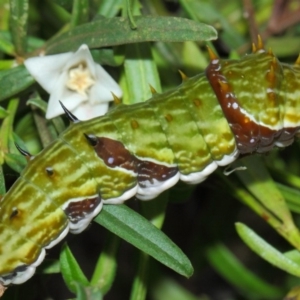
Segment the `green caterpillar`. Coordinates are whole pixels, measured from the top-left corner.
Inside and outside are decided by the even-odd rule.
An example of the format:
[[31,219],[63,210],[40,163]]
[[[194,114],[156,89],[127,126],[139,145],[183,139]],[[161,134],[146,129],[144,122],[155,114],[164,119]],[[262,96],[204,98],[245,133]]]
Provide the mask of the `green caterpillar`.
[[[0,240],[5,242],[0,244],[0,283],[4,286],[23,283],[31,277],[44,258],[46,249],[53,247],[69,232],[78,233],[84,230],[92,220],[101,210],[103,204],[115,204],[122,203],[134,196],[142,200],[152,199],[181,180],[190,184],[202,183],[218,166],[225,166],[236,160],[240,154],[264,153],[275,147],[285,147],[292,143],[300,127],[300,101],[300,58],[293,66],[280,63],[272,53],[264,50],[260,40],[251,53],[240,60],[221,60],[210,51],[211,61],[205,72],[191,78],[184,78],[183,83],[175,89],[161,94],[155,94],[146,102],[129,106],[123,105],[116,106],[104,116],[84,122],[80,122],[64,108],[72,123],[68,129],[38,155],[30,158],[28,164],[17,181],[0,202]],[[28,153],[20,149],[23,154],[29,157]]]

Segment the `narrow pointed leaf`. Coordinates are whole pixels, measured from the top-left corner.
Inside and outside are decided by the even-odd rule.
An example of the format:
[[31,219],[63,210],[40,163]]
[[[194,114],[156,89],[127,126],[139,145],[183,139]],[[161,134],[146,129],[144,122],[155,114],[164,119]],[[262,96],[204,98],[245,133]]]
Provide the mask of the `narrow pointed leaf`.
[[65,244],[63,247],[63,249],[60,254],[60,264],[62,275],[66,284],[71,291],[75,293],[77,289],[76,282],[81,284],[85,286],[87,286],[89,283],[72,253],[68,246]]
[[54,39],[46,45],[45,50],[46,54],[51,54],[70,51],[75,51],[81,44],[87,44],[92,48],[120,45],[124,44],[151,41],[180,42],[185,41],[203,41],[216,39],[217,35],[216,31],[213,27],[187,19],[174,17],[142,16],[138,16],[134,19],[139,30],[132,30],[128,19],[120,17],[106,18],[78,26]]
[[27,25],[29,6],[28,0],[10,0],[10,26],[12,35],[12,39],[14,43],[16,52],[19,56],[22,56],[26,51],[27,42],[26,44]]
[[0,200],[2,196],[6,193],[5,180],[3,172],[3,169],[1,165],[0,168]]
[[295,276],[300,277],[300,265],[294,261],[290,259],[282,253],[269,244],[254,232],[254,231],[244,224],[240,223],[236,223],[236,229],[239,235],[242,239],[248,246],[250,248],[257,254],[262,258],[270,263],[286,272]]
[[247,187],[263,204],[267,208],[276,216],[282,221],[287,224],[293,223],[290,212],[287,206],[283,197],[280,193],[271,177],[260,158],[256,156],[257,157],[249,157],[242,159],[238,164],[242,166],[246,166],[247,170],[237,172],[237,175]]
[[110,289],[114,281],[116,273],[117,267],[117,253],[119,246],[120,238],[113,234],[109,233],[109,236],[105,243],[104,248],[97,261],[92,278],[90,282],[91,285],[97,287],[101,290],[102,294],[105,295]]
[[103,299],[101,291],[97,288],[95,287],[85,286],[78,282],[77,281],[74,285],[76,289],[76,300],[101,300]]
[[150,44],[146,43],[141,44],[127,45],[126,50],[126,59],[124,63],[124,66],[128,91],[127,98],[124,94],[124,103],[128,104],[132,104],[138,102],[145,101],[151,97],[150,85],[160,93],[161,89],[157,68],[152,58]]
[[283,291],[276,287],[269,284],[261,279],[241,264],[225,246],[221,244],[215,244],[206,249],[206,256],[213,267],[222,277],[233,285],[243,293],[248,296],[258,299],[274,299],[279,298],[283,296]]
[[151,256],[163,264],[167,266],[183,276],[190,277],[193,272],[193,268],[189,260],[179,247],[174,244],[163,232],[158,229],[143,217],[126,206],[124,205],[104,205],[104,206],[100,214],[96,217],[95,221],[133,245]]
[[0,84],[1,88],[0,101],[17,94],[18,93],[24,90],[35,82],[34,78],[32,77],[24,66],[19,66],[5,71],[0,71]]

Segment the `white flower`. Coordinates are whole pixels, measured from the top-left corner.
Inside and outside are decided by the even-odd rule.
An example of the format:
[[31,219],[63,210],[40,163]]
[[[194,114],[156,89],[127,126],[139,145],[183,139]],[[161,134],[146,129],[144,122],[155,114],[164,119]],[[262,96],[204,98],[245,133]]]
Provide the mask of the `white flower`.
[[65,113],[58,102],[61,101],[67,109],[71,111],[80,120],[87,120],[106,113],[108,109],[108,103],[113,100],[112,92],[118,97],[122,97],[122,90],[114,80],[99,64],[95,63],[87,45],[83,45],[75,52],[70,52],[61,54],[30,58],[25,60],[24,64],[29,72],[35,79],[50,95],[46,116],[47,120]]

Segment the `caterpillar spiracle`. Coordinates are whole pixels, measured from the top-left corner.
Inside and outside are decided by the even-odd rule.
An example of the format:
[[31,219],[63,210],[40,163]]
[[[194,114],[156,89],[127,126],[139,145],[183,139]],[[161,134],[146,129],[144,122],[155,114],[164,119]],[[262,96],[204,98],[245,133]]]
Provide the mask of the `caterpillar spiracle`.
[[189,184],[196,184],[202,182],[219,166],[225,166],[236,160],[240,154],[265,153],[276,147],[286,147],[292,143],[300,128],[300,111],[294,108],[300,107],[300,59],[293,65],[280,63],[271,51],[265,51],[260,40],[251,53],[240,60],[221,60],[209,49],[210,63],[204,72],[192,78],[186,78],[178,88],[159,94],[155,94],[146,102],[128,106],[122,104],[115,107],[104,116],[87,121],[79,122],[65,107],[65,111],[73,123],[57,139],[36,156],[31,158],[19,178],[0,202],[0,240],[6,242],[0,244],[0,281],[3,286],[11,284],[20,284],[32,277],[37,266],[43,261],[47,249],[51,248],[64,238],[68,232],[79,233],[84,230],[96,215],[100,213],[103,204],[120,204],[134,196],[142,200],[152,199],[181,180]]

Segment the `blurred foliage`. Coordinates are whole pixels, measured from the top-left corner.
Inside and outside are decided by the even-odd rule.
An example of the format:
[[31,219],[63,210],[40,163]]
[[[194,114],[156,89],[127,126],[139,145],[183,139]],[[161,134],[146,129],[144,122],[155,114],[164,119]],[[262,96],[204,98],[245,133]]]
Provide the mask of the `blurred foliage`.
[[[283,151],[274,150],[269,155],[248,157],[238,161],[233,167],[247,166],[247,171],[238,171],[226,178],[219,170],[199,187],[189,187],[181,183],[155,200],[145,203],[129,201],[131,208],[124,206],[105,207],[89,230],[81,235],[67,238],[70,249],[65,243],[59,256],[59,245],[51,250],[48,258],[41,266],[34,277],[23,285],[9,287],[2,299],[66,299],[76,295],[76,299],[187,299],[211,300],[233,299],[283,299],[290,300],[299,298],[300,252],[300,193],[299,141]],[[251,51],[251,42],[256,42],[258,33],[262,36],[266,49],[271,48],[282,62],[293,63],[298,56],[300,45],[300,1],[264,0],[212,0],[142,0],[138,1],[120,0],[48,0],[44,1],[0,0],[0,118],[2,122],[0,131],[1,195],[27,163],[14,146],[14,142],[35,155],[42,150],[42,145],[55,138],[64,128],[65,119],[45,120],[44,115],[48,96],[35,82],[23,65],[25,59],[33,56],[74,51],[84,42],[91,48],[94,59],[101,64],[120,82],[124,92],[123,103],[130,104],[151,98],[150,84],[159,92],[176,87],[181,81],[178,69],[190,76],[204,71],[209,61],[206,49],[207,44],[223,58],[238,58]],[[121,242],[122,238],[144,252]],[[103,229],[96,222],[109,230]]]

